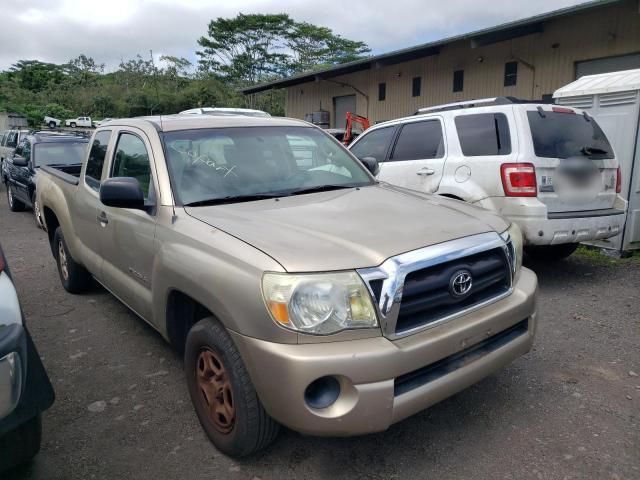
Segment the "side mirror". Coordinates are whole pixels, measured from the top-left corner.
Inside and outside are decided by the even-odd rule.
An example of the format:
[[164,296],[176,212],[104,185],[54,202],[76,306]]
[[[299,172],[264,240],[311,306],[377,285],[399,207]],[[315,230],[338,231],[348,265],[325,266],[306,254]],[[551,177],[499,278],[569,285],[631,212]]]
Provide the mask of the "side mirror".
[[26,167],[28,166],[28,162],[24,157],[17,155],[12,158],[12,160],[13,164],[18,167]]
[[375,176],[378,175],[380,168],[379,163],[377,159],[373,157],[367,156],[368,157],[359,158],[359,159],[371,174]]
[[105,180],[101,183],[100,190],[100,199],[103,204],[111,207],[132,209],[145,210],[144,199],[144,195],[140,187],[137,179],[130,177],[116,177]]

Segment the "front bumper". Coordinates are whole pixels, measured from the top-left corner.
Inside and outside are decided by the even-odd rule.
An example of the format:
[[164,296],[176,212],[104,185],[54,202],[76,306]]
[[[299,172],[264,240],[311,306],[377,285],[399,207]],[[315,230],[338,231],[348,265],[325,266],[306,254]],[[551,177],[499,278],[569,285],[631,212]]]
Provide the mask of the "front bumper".
[[[471,385],[530,350],[535,335],[537,278],[533,272],[523,268],[512,294],[504,299],[466,315],[413,335],[394,341],[381,337],[349,341],[300,345],[276,344],[232,333],[233,338],[241,353],[259,396],[266,410],[274,419],[293,430],[316,435],[348,436],[385,430],[391,425],[432,405]],[[312,409],[305,401],[305,390],[312,381],[325,376],[335,377],[340,385],[340,395],[333,405],[323,409]],[[504,332],[518,332],[505,337]],[[491,343],[492,348],[483,348]]]

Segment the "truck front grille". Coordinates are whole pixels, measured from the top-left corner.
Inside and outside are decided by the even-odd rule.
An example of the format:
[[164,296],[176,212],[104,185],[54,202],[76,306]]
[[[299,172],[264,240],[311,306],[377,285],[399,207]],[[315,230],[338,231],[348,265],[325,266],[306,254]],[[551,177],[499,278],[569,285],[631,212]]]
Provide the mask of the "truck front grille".
[[495,232],[487,232],[433,245],[391,257],[378,266],[357,270],[367,284],[374,299],[384,335],[392,340],[411,334],[468,313],[511,294],[514,271],[514,248],[507,233],[500,235]]
[[[396,325],[396,333],[400,333],[420,327],[474,306],[505,293],[510,289],[510,270],[504,249],[496,248],[491,250],[408,273],[405,279],[399,313]],[[456,297],[451,287],[452,277],[458,272],[469,272],[471,277],[471,289],[463,297]]]

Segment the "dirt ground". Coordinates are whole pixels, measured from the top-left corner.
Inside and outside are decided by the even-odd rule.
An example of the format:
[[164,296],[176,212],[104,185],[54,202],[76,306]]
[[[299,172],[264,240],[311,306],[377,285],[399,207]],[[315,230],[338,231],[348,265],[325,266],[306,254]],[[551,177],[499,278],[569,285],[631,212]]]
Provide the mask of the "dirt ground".
[[353,438],[312,438],[285,430],[273,446],[259,455],[238,462],[219,454],[204,436],[190,403],[180,360],[160,336],[99,286],[80,297],[68,294],[62,289],[44,232],[36,228],[31,212],[9,213],[4,188],[0,187],[0,238],[16,282],[29,327],[57,392],[56,404],[44,414],[43,449],[31,464],[2,478],[31,479],[262,479],[368,479],[423,478],[446,479],[640,479],[640,257],[618,260],[583,251],[560,263],[528,265],[538,274],[540,322],[534,350],[505,369],[453,397],[378,434]]

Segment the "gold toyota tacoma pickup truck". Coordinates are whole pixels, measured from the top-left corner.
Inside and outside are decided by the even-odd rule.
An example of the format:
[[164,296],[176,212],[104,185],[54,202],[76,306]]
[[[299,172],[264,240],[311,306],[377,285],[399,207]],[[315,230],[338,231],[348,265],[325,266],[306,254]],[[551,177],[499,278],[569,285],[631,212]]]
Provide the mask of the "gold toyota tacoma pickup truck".
[[38,199],[63,286],[72,294],[84,290],[93,277],[184,354],[188,390],[203,428],[218,450],[233,456],[249,455],[274,441],[280,425],[313,435],[355,435],[379,431],[463,389],[530,350],[536,327],[536,275],[521,265],[522,237],[518,227],[497,215],[474,206],[377,182],[372,174],[379,167],[373,158],[357,159],[321,129],[294,119],[179,115],[110,121],[95,131],[82,167],[43,167],[37,184]]

